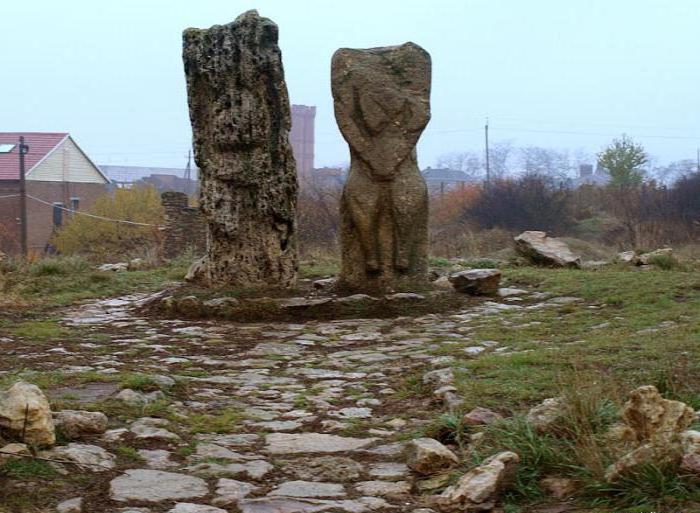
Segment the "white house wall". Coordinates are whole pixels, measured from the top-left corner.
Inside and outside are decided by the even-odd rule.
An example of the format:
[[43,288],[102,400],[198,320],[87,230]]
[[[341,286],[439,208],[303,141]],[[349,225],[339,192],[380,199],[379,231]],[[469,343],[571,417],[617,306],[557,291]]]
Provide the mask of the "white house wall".
[[50,154],[27,175],[27,180],[35,181],[58,182],[89,183],[105,184],[106,182],[104,178],[90,161],[85,156],[71,139],[67,138]]

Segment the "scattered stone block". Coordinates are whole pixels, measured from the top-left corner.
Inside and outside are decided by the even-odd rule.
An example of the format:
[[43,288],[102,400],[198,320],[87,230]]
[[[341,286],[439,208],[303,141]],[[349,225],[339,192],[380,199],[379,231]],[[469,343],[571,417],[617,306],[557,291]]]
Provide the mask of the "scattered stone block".
[[87,435],[98,435],[106,432],[108,421],[107,416],[100,412],[72,410],[65,410],[54,413],[54,423],[55,427],[59,428],[62,434],[71,440],[79,439]]
[[408,467],[417,472],[426,475],[435,474],[450,468],[459,463],[458,457],[440,442],[430,438],[418,438],[408,442],[405,447],[405,456]]
[[515,249],[517,253],[526,258],[533,263],[542,265],[546,265],[556,267],[569,267],[580,268],[581,264],[581,258],[570,250],[567,244],[560,239],[548,237],[545,232],[539,231],[526,231],[515,237]]
[[463,416],[462,422],[468,425],[487,425],[503,419],[502,415],[489,409],[480,407],[476,407]]
[[659,465],[679,462],[683,457],[682,434],[695,420],[695,411],[683,402],[664,399],[654,386],[648,385],[637,388],[630,393],[630,398],[623,407],[621,414],[622,425],[616,427],[610,438],[616,437],[624,446],[632,442],[636,447],[622,456],[606,470],[605,477],[607,481],[614,482],[623,476],[635,471],[640,465],[649,464]]
[[500,493],[513,480],[516,467],[520,459],[518,455],[512,452],[502,452],[491,457],[478,466],[464,474],[455,485],[449,487],[438,497],[437,506],[445,513],[469,511],[492,511],[495,507]]
[[448,279],[456,291],[474,295],[495,295],[498,291],[501,278],[501,271],[497,269],[472,269],[454,273],[450,275]]
[[56,507],[56,513],[82,513],[83,509],[83,497],[78,497],[70,499],[60,502]]
[[566,413],[567,407],[563,398],[548,398],[538,405],[532,408],[528,413],[526,417],[527,422],[537,431],[542,433],[546,432],[550,432],[555,429],[557,424]]

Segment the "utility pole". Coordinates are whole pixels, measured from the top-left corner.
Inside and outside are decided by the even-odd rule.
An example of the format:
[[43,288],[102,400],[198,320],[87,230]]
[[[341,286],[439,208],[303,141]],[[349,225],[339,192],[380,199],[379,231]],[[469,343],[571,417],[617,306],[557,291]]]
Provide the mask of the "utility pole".
[[700,148],[697,149],[696,158],[696,170],[699,174],[700,172]]
[[19,142],[19,161],[20,183],[20,228],[21,248],[22,256],[26,259],[28,254],[27,233],[27,219],[26,196],[25,158],[24,157],[29,150],[29,146],[24,144],[24,137],[20,135]]
[[484,128],[485,130],[485,152],[486,174],[486,180],[487,186],[490,182],[490,166],[489,143],[489,133],[488,135],[489,127],[489,121],[486,117],[486,123]]
[[190,191],[191,169],[191,150],[188,150],[187,161],[186,167],[185,169],[184,178],[187,180],[185,184],[185,192],[189,197]]

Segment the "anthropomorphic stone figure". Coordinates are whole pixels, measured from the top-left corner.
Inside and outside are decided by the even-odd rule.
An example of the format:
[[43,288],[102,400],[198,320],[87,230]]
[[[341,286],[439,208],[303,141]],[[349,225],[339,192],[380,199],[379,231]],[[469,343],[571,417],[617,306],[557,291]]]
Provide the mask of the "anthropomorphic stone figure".
[[350,148],[351,167],[341,200],[341,230],[342,264],[339,286],[354,289],[371,289],[392,287],[402,280],[423,281],[427,279],[427,227],[428,201],[426,184],[418,168],[415,146],[430,117],[431,62],[429,54],[418,45],[407,43],[400,46],[365,49],[338,49],[332,58],[332,89],[337,123]]
[[258,286],[262,285],[289,286],[295,282],[298,267],[295,212],[298,187],[294,160],[288,137],[291,124],[289,103],[278,40],[278,27],[271,20],[259,16],[256,11],[248,11],[229,24],[214,26],[207,30],[187,29],[183,34],[183,56],[187,85],[190,115],[194,138],[195,160],[200,170],[201,208],[208,226],[206,256],[190,270],[189,278],[210,285]]

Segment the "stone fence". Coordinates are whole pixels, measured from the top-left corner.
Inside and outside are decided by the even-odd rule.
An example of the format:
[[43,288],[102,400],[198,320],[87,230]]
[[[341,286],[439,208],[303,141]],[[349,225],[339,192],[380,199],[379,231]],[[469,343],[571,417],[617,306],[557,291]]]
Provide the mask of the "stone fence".
[[164,210],[164,225],[162,231],[162,256],[168,259],[177,257],[190,249],[200,256],[204,253],[206,245],[206,231],[204,219],[197,208],[188,206],[188,197],[185,193],[169,191],[161,194],[161,199]]

